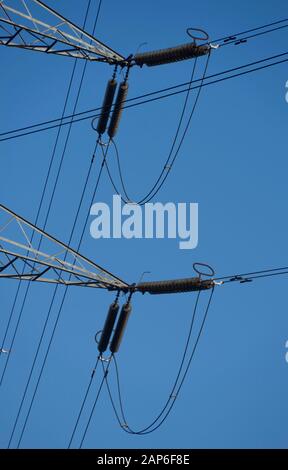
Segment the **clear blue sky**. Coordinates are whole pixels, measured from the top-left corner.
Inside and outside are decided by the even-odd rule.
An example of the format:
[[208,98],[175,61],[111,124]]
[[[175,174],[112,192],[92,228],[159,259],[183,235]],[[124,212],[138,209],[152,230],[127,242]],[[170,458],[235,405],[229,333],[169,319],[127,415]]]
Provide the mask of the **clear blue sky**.
[[[128,282],[136,282],[143,271],[151,271],[151,280],[191,276],[193,261],[209,262],[219,276],[287,264],[287,137],[288,105],[285,100],[285,84],[288,79],[287,64],[204,88],[180,156],[165,186],[156,198],[160,202],[199,202],[199,244],[195,250],[180,250],[176,240],[92,240],[87,228],[81,252]],[[142,437],[125,435],[116,422],[104,388],[85,441],[85,448],[271,448],[287,447],[287,405],[288,365],[285,361],[285,343],[288,338],[287,305],[287,278],[277,277],[248,284],[217,287],[206,326],[186,382],[173,411],[164,425],[153,434]],[[97,353],[94,335],[102,327],[108,307],[115,296],[104,291],[70,288],[22,444],[26,448],[66,448]],[[132,53],[145,41],[147,50],[171,46],[188,41],[185,31],[188,26],[200,26],[207,30],[213,39],[287,17],[287,2],[283,0],[230,2],[226,0],[199,2],[189,0],[146,2],[104,0],[95,36],[124,55]],[[138,428],[147,425],[165,402],[179,364],[193,307],[194,293],[176,296],[135,296],[132,315],[118,357],[129,424]],[[1,132],[60,116],[73,64],[72,59],[1,47]],[[162,167],[174,134],[184,97],[178,96],[124,111],[117,139],[127,184],[135,199],[145,193]],[[1,143],[1,202],[32,222],[35,217],[56,134],[50,131]],[[6,448],[53,291],[51,286],[34,284],[31,289],[5,379],[0,391],[1,411],[0,446]],[[47,229],[49,233],[67,242],[96,137],[88,121],[74,125]],[[212,53],[209,74],[287,51],[287,29],[251,41],[241,46],[223,48]],[[193,63],[187,62],[151,69],[131,70],[129,97],[188,81]],[[111,67],[93,62],[88,67],[78,111],[94,108],[101,104],[107,80],[112,75]],[[78,24],[82,24],[87,2],[46,0],[48,4]],[[1,280],[1,330],[5,328],[18,282]],[[52,327],[51,321],[12,445],[16,444]],[[76,247],[99,166],[98,158],[72,246]],[[111,203],[113,191],[105,173],[96,200]],[[87,28],[90,32],[99,0],[93,0]],[[80,63],[72,92],[75,97],[82,68]],[[87,416],[87,409],[74,442],[76,447]],[[58,163],[66,132],[64,128],[56,159]],[[91,391],[90,406],[97,389],[99,374]],[[6,358],[0,356],[0,373]],[[56,307],[62,301],[59,289]]]

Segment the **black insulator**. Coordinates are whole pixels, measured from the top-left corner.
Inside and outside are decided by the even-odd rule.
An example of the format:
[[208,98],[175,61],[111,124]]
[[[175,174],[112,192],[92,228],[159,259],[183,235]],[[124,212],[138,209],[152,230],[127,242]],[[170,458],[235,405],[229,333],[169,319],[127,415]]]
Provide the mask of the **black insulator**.
[[117,131],[122,113],[123,107],[123,105],[126,99],[128,91],[128,83],[124,81],[120,84],[115,104],[112,116],[110,122],[108,130],[108,134],[111,140],[112,139],[113,139]]
[[134,58],[135,63],[140,66],[146,65],[150,67],[184,60],[197,57],[208,54],[210,50],[210,45],[207,44],[198,46],[196,43],[187,43],[189,44],[180,45],[175,47],[148,52],[136,54]]
[[193,278],[189,278],[174,280],[144,282],[137,284],[135,290],[143,293],[147,292],[151,294],[162,294],[175,293],[196,291],[209,289],[214,286],[214,280],[201,280],[198,276]]
[[117,324],[110,346],[110,350],[112,354],[118,352],[122,339],[125,330],[130,314],[132,310],[132,306],[130,302],[128,302],[123,305]]
[[100,353],[103,353],[107,349],[116,319],[119,310],[119,306],[118,302],[114,302],[114,303],[110,305],[104,326],[98,345],[98,349]]
[[113,102],[117,85],[117,81],[113,79],[110,79],[107,84],[106,90],[102,106],[101,114],[98,123],[96,131],[101,135],[105,133],[109,116]]

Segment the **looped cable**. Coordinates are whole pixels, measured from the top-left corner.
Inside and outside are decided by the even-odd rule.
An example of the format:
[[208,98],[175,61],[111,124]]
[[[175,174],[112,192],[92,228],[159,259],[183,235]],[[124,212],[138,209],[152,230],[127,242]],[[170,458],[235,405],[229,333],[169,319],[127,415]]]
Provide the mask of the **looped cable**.
[[103,330],[99,330],[98,333],[97,331],[94,338],[96,343],[99,344],[99,339],[98,339],[100,334],[101,334]]
[[[190,27],[191,28],[187,28],[186,31],[187,35],[193,39],[195,42],[196,40],[203,41],[209,41],[209,36],[207,32],[202,29],[198,28]],[[201,37],[195,35],[191,33],[191,31],[195,31],[198,32],[203,33],[204,37],[199,36]]]
[[[205,263],[198,262],[194,262],[196,263],[193,263],[193,268],[195,272],[199,275],[199,279],[201,276],[212,277],[215,275],[215,270],[209,265]],[[200,269],[203,267],[208,269],[208,272],[204,270]]]

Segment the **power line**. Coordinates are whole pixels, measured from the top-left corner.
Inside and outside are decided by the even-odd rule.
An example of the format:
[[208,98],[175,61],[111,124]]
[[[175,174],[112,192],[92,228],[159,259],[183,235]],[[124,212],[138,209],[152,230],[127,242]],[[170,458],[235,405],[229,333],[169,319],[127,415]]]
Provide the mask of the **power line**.
[[68,449],[71,448],[72,442],[76,431],[85,405],[88,397],[89,392],[93,382],[94,376],[96,372],[97,368],[100,358],[100,356],[98,356],[94,367],[91,374],[89,383],[88,384],[84,397],[82,401],[78,415],[69,441],[68,448]]
[[[51,123],[51,124],[60,120],[59,118],[52,120],[8,131],[4,133],[0,134],[1,137],[0,142],[17,138],[57,128],[70,124],[70,122],[66,122],[45,127],[36,130],[35,127],[39,127]],[[255,61],[220,72],[205,77],[205,81],[222,75],[226,75],[235,71],[241,70],[244,68],[251,67],[275,59],[286,56],[288,52],[284,52],[279,54]],[[189,85],[189,82],[184,82],[173,86],[164,88],[156,91],[147,93],[136,97],[127,99],[125,103],[128,103],[162,93]],[[203,84],[203,86],[211,85],[216,83],[247,74],[286,62],[287,60],[281,60],[268,65],[248,70],[242,73],[232,75],[219,80],[215,80]],[[172,93],[168,93],[164,95],[132,104],[123,106],[123,110],[144,104],[179,94],[187,92],[187,89]],[[89,110],[67,116],[63,119],[68,119],[83,115],[85,114],[94,113],[101,110],[101,107],[97,107]],[[88,119],[94,119],[100,116],[100,114],[91,114],[91,115],[76,119],[73,120],[72,124],[84,121]],[[196,83],[202,80],[200,79],[196,79],[191,83]],[[191,90],[199,88],[200,85],[191,88]],[[16,135],[10,135],[18,132],[21,132]],[[29,129],[35,129],[29,131]],[[24,130],[28,132],[22,132]]]
[[279,27],[264,31],[265,32],[260,32],[247,36],[246,36],[240,40],[237,40],[237,38],[235,43],[235,39],[233,39],[230,41],[225,42],[219,46],[221,47],[233,44],[233,45],[237,45],[247,41],[248,40],[257,37],[274,32],[279,30],[284,29],[288,27],[288,25],[282,25],[284,26],[279,26]]
[[[34,224],[37,225],[40,215],[48,185],[52,169],[56,154],[56,152],[59,142],[60,134],[63,127],[59,126],[54,144],[50,161],[43,189]],[[12,338],[10,348],[12,351],[21,320],[24,308],[31,285],[29,280],[22,302]],[[77,65],[77,59],[75,59],[66,95],[60,123],[62,123],[68,103],[69,98],[71,91],[76,69]],[[3,340],[3,344],[6,339],[20,291],[22,279],[20,279],[15,296],[12,308],[10,313]],[[52,195],[44,224],[44,230],[49,216],[49,215],[53,198],[55,193],[60,172],[58,168],[57,177],[54,186]],[[1,375],[0,386],[1,386],[8,366],[11,355],[9,354],[7,357],[4,368]],[[85,26],[91,2],[91,0],[89,0],[84,19],[84,26]],[[63,151],[60,166],[63,161],[66,146],[67,146],[71,124],[67,136],[64,150]],[[35,233],[33,230],[30,244],[33,241]],[[38,248],[39,250],[42,238],[41,239]],[[23,268],[22,274],[24,273],[25,265]]]
[[[200,96],[202,90],[203,84],[207,71],[209,63],[210,57],[210,52],[209,54],[206,63],[204,71],[192,109],[179,144],[171,162],[170,160],[176,139],[178,136],[178,131],[180,128],[177,129],[177,135],[173,143],[173,147],[170,152],[160,175],[150,191],[140,203],[143,204],[149,202],[160,190],[163,186],[166,180],[172,169],[177,157],[178,156],[184,141],[189,128],[190,124],[195,112]],[[160,181],[163,175],[164,173],[164,177],[161,182]],[[181,117],[181,124],[182,122],[183,114]],[[187,89],[190,90],[191,86]],[[159,182],[161,183],[158,185]],[[188,94],[187,97],[188,100]],[[185,105],[186,108],[186,102]]]
[[[159,176],[154,184],[150,190],[139,202],[141,205],[145,203],[145,201],[151,194],[157,186],[163,175],[168,169],[169,162],[171,157],[178,138],[186,110],[191,89],[191,85],[192,85],[196,68],[197,63],[197,59],[196,57],[194,64],[188,88],[180,117],[177,128],[168,156],[161,172]],[[188,123],[189,124],[194,113],[200,94],[202,87],[200,87],[193,106]],[[207,69],[210,56],[210,53],[209,53],[201,83],[203,83]],[[176,152],[177,155],[183,142],[184,138],[182,138],[181,142]],[[185,138],[185,130],[183,135]],[[171,167],[168,171],[170,172]],[[159,188],[160,190],[162,183]]]
[[282,19],[257,27],[240,32],[239,33],[231,34],[227,36],[216,39],[214,39],[210,42],[214,42],[218,43],[231,38],[232,37],[236,37],[256,31],[273,26],[286,22],[288,22],[288,18],[284,19]]
[[[128,425],[124,410],[123,403],[118,365],[115,357],[113,357],[116,373],[118,396],[121,414],[124,424],[122,424],[111,391],[107,377],[105,378],[111,404],[120,427],[127,433],[132,434],[145,435],[153,432],[163,424],[171,412],[176,400],[173,400],[165,415],[159,423],[157,423],[169,405],[172,393],[175,399],[177,398],[186,378],[198,344],[201,335],[206,321],[208,312],[210,308],[215,286],[212,290],[200,329],[195,343],[184,373],[176,392],[174,393],[179,379],[184,362],[193,326],[194,318],[194,314],[193,316],[183,357],[178,374],[171,393],[168,400],[156,419],[147,427],[139,431],[135,431]],[[236,281],[244,282],[255,279],[288,274],[288,266],[275,268],[238,274],[231,276],[220,277],[213,280],[224,280],[224,283]],[[199,299],[200,292],[199,291],[196,301],[195,308]]]
[[98,402],[103,386],[107,376],[110,364],[110,361],[109,361],[106,368],[106,370],[102,362],[103,369],[104,367],[103,373],[103,377],[100,384],[98,391],[91,410],[85,429],[80,443],[79,449],[81,449],[83,445],[87,432],[93,416],[95,409],[96,406]]
[[[166,421],[174,406],[177,398],[182,388],[190,367],[206,322],[208,313],[210,308],[214,292],[214,288],[212,288],[208,302],[200,327],[193,347],[182,378],[177,389],[177,387],[186,356],[194,324],[195,316],[200,294],[200,291],[197,297],[193,313],[192,319],[184,352],[178,373],[171,392],[167,401],[161,411],[151,424],[140,430],[136,431],[131,428],[127,423],[124,411],[123,402],[120,384],[119,371],[115,357],[114,360],[116,371],[118,394],[122,418],[124,420],[124,424],[122,426],[111,391],[107,377],[105,379],[110,401],[118,422],[124,431],[130,434],[144,435],[152,433],[162,425]],[[157,421],[164,415],[164,416],[158,424]],[[164,413],[168,406],[169,406],[168,410]]]
[[[192,84],[197,62],[197,60],[195,60],[190,80],[181,114],[171,147],[162,170],[159,175],[156,181],[148,193],[137,202],[138,205],[143,205],[151,200],[160,190],[164,184],[173,166],[182,146],[188,130],[197,105],[199,100],[202,87],[208,67],[210,56],[209,52],[200,85],[186,125],[176,151],[173,157],[172,156],[180,131],[184,117],[190,94]],[[121,182],[125,192],[127,198],[127,193],[123,184],[123,180],[118,152],[116,145],[115,144],[116,152]],[[106,161],[106,167],[109,178],[115,191],[119,194],[107,163]],[[121,195],[121,199],[125,204],[132,200],[129,198],[125,201]],[[162,175],[164,175],[164,177],[161,182]],[[172,161],[170,162],[171,157],[172,157]]]
[[[271,274],[263,274],[266,271],[251,273],[255,275],[254,277],[249,277],[249,279],[252,279],[262,277],[274,276],[275,275],[285,274],[288,272],[275,273],[271,273],[269,269],[269,273]],[[280,63],[286,62],[288,59],[276,63],[267,65],[265,67],[261,67],[253,70],[259,70],[263,68],[269,67],[277,64]],[[219,80],[219,81],[221,81],[231,78],[235,78],[233,77],[235,76],[243,75],[245,73],[249,73],[253,71],[251,69],[250,71],[244,72],[242,74],[236,75],[229,77],[221,79],[223,80]],[[207,85],[218,82],[218,81],[213,82],[210,82],[205,85]],[[22,432],[19,443],[20,444],[22,436],[24,431],[22,431]],[[139,104],[138,102],[137,104],[129,106],[126,107],[129,107],[139,105]],[[190,90],[189,88],[188,90],[184,90],[178,93],[182,93],[186,91]],[[55,127],[59,127],[59,131],[63,124],[60,125]],[[74,122],[70,122],[72,123],[65,123],[67,124],[71,124],[71,126]],[[275,269],[275,271],[281,270],[280,269],[280,268]],[[157,99],[161,99],[164,97],[158,97],[160,98],[155,98]],[[87,427],[87,430],[90,422],[89,420]],[[84,435],[81,445],[82,445],[85,435]],[[286,53],[282,54],[280,56],[288,54]],[[200,89],[201,85],[198,87],[194,87]],[[104,375],[103,379],[107,378]],[[71,116],[76,116],[76,114],[75,114]],[[88,118],[86,117],[85,119],[89,119],[89,116]],[[103,163],[101,169],[101,171],[103,167]],[[163,421],[162,420],[160,424],[162,424]],[[221,72],[220,74],[224,73],[225,72]],[[225,279],[223,278],[217,278],[220,279]],[[55,329],[54,331],[53,329],[53,335],[54,333]],[[270,60],[268,59],[263,59],[266,60]],[[3,140],[7,140],[5,139],[0,139]],[[243,66],[241,67],[245,67],[247,66]],[[177,85],[177,87],[179,86],[181,85]],[[65,296],[64,294],[64,298],[65,300]],[[63,304],[64,303],[62,303],[61,308]],[[100,395],[100,391],[101,391],[100,389],[99,393]],[[14,138],[18,137],[16,136],[17,137],[12,137]],[[73,230],[75,227],[74,225]],[[31,405],[33,402],[32,400]],[[264,62],[262,61],[260,61],[260,62]],[[143,104],[144,103],[140,103],[141,104]],[[25,424],[27,422],[26,420]],[[207,76],[206,79],[208,78]],[[151,100],[147,101],[148,102]],[[107,162],[102,162],[105,163]],[[288,269],[288,268],[284,268],[287,269]],[[229,282],[231,281],[226,281]],[[102,384],[101,387],[102,389]],[[153,431],[148,431],[151,432]],[[278,27],[277,29],[279,29]],[[259,60],[258,62],[259,64]],[[155,91],[154,93],[156,93]],[[169,96],[171,96],[170,94]],[[135,97],[134,99],[136,99]],[[74,121],[76,122],[78,121]],[[25,135],[27,135],[26,133]],[[274,271],[273,269],[272,271]],[[259,273],[263,273],[261,274]],[[239,274],[238,276],[240,276]],[[70,128],[71,130],[71,127]],[[211,296],[212,298],[212,295]],[[94,408],[93,409],[94,411]],[[29,418],[29,415],[28,416]],[[25,428],[24,429],[25,431]]]
[[[288,271],[283,271],[285,272],[275,273],[266,274],[255,276],[250,276],[246,279],[249,280],[247,281],[260,278],[264,278],[277,276],[284,275],[288,274]],[[245,282],[245,281],[246,280],[242,281]]]
[[280,267],[250,272],[234,274],[229,276],[225,276],[214,278],[214,281],[223,281],[223,284],[230,282],[234,282],[237,281],[242,282],[246,280],[246,279],[250,280],[262,277],[267,277],[276,276],[288,273],[288,266],[283,266],[285,267]]
[[[131,200],[128,195],[124,181],[121,165],[120,158],[118,150],[118,148],[114,139],[112,139],[112,143],[114,147],[116,155],[116,159],[118,168],[118,171],[122,187],[124,193],[127,200]],[[109,175],[109,169],[106,161],[106,167]]]
[[[10,438],[8,446],[9,448],[16,428],[29,386],[40,349],[48,323],[57,291],[58,285],[56,285],[44,324],[41,335],[33,362],[20,405]],[[88,171],[85,181],[83,190],[80,199],[69,240],[68,245],[70,244],[76,225],[79,215],[80,209],[82,205],[84,197],[86,191],[92,168],[98,144],[98,140],[93,152]],[[71,129],[71,125],[70,125],[61,158],[51,198],[44,225],[45,230],[51,208],[53,198],[55,193],[59,178],[62,165],[66,151]],[[76,110],[86,70],[87,62],[85,62],[74,107],[74,111]],[[94,25],[93,34],[96,27],[100,11],[102,0],[100,0]],[[21,311],[21,315],[24,307],[30,284],[29,282],[27,288]],[[90,7],[91,0],[89,0],[86,12],[84,25],[85,25]],[[39,248],[43,237],[41,236],[38,250]],[[22,433],[19,442],[20,443],[22,437]],[[65,257],[67,256],[67,251]],[[19,320],[18,325],[19,327]]]
[[[26,428],[31,411],[33,406],[40,382],[46,363],[51,347],[53,340],[59,321],[63,308],[64,304],[68,291],[68,286],[65,286],[63,295],[62,299],[56,318],[50,339],[38,378],[26,417],[24,423],[18,443],[17,448],[19,448]],[[102,162],[101,166],[96,183],[89,206],[90,208],[95,198],[95,197],[100,181],[104,166],[105,158]],[[77,252],[80,249],[83,239],[85,231],[89,216],[89,211],[88,211],[85,219],[79,242],[78,241]],[[76,218],[72,229],[74,230],[76,225]],[[53,302],[53,298],[52,300],[49,308],[52,308]],[[58,283],[55,288],[55,291],[59,285]],[[72,239],[73,232],[70,237]]]
[[[227,36],[221,37],[223,38],[214,39],[211,41],[216,43],[224,41],[233,37],[236,39],[239,36],[262,29],[282,23],[288,21],[288,17],[287,19],[283,19],[261,26],[254,28],[238,33]],[[63,118],[55,118],[57,119],[48,120],[41,123],[36,124],[20,128],[2,133],[0,133],[0,136],[8,135],[17,132],[34,128],[40,126],[42,126],[56,122]],[[65,116],[64,119],[68,119],[85,114],[98,111],[102,108],[95,108],[93,109]],[[127,100],[126,102],[141,98],[151,95],[147,94],[138,97]],[[176,85],[176,87],[189,85],[189,82],[183,83],[185,84]],[[163,89],[163,91],[167,91],[171,89],[171,87]],[[207,77],[207,79],[211,78],[215,75],[211,75],[213,76]],[[230,42],[226,43],[223,44],[230,44]]]
[[[97,403],[105,380],[110,400],[119,424],[123,428],[130,434],[143,434],[155,424],[161,417],[163,415],[171,400],[172,395],[178,383],[187,353],[192,333],[201,291],[199,291],[196,300],[188,335],[186,342],[182,359],[174,385],[167,401],[165,405],[154,421],[151,424],[140,431],[133,431],[127,424],[123,407],[120,386],[119,372],[116,359],[113,353],[106,368],[104,366],[103,361],[101,361],[103,370],[103,377],[86,425],[80,446],[81,448],[89,427]],[[114,402],[107,376],[111,360],[112,358],[115,364],[118,389],[121,412],[124,424],[122,424]],[[81,415],[87,400],[88,396],[94,377],[95,372],[100,359],[102,358],[98,357],[87,387],[73,431],[68,448],[70,448]],[[195,345],[193,355],[194,353],[203,328],[203,324],[199,332]],[[207,315],[208,314],[204,315],[204,323]],[[168,413],[166,418],[168,417]]]
[[[167,408],[171,400],[171,398],[177,386],[184,364],[190,342],[191,337],[193,330],[198,305],[201,293],[201,291],[198,291],[194,307],[191,321],[187,338],[182,358],[175,381],[168,398],[165,404],[160,412],[150,425],[143,429],[143,432],[151,428],[161,417]],[[122,417],[125,423],[127,424],[127,422],[124,411],[122,396],[120,382],[120,376],[117,362],[114,356],[114,361],[116,373],[118,396]],[[133,433],[135,432],[131,430]]]
[[[32,377],[40,350],[52,311],[52,307],[54,303],[58,289],[58,283],[55,287],[50,304],[42,330],[40,338],[38,344],[30,371],[22,397],[10,437],[8,445],[8,449],[10,447],[19,419],[25,400]],[[77,211],[74,221],[73,227],[71,233],[70,239],[68,245],[70,244],[75,228],[75,226],[79,216],[80,209],[82,205],[84,197],[86,191],[92,168],[94,160],[94,156],[96,151],[96,146],[90,163],[87,175],[85,181]]]

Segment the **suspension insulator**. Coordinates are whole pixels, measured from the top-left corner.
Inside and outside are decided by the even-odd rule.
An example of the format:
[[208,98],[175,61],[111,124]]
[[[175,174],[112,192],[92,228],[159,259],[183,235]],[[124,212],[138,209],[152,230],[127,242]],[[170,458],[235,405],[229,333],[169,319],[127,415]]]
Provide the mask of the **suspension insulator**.
[[109,343],[110,339],[116,319],[119,310],[119,306],[118,302],[114,302],[114,303],[110,305],[104,326],[98,345],[98,349],[100,353],[101,353],[105,352]]
[[123,106],[127,96],[128,90],[129,87],[127,82],[122,82],[120,85],[117,96],[116,101],[109,125],[108,132],[110,139],[113,139],[116,134],[119,124],[123,109]]
[[198,277],[193,278],[187,278],[183,279],[162,281],[144,282],[140,283],[136,285],[135,290],[143,293],[147,292],[151,294],[162,294],[175,293],[196,291],[209,289],[214,286],[214,280],[202,280]]
[[189,59],[194,58],[208,54],[210,47],[208,44],[199,46],[195,43],[187,43],[189,44],[180,45],[175,47],[148,52],[136,54],[134,58],[136,65],[141,66],[146,65],[150,67]]
[[130,302],[128,302],[123,305],[117,324],[114,335],[111,342],[110,346],[110,350],[112,354],[118,352],[122,339],[125,330],[130,314],[132,310],[132,306]]
[[105,133],[109,116],[113,102],[117,85],[117,81],[114,79],[110,79],[107,84],[106,90],[102,106],[101,113],[96,130],[97,130],[98,134],[101,135]]

